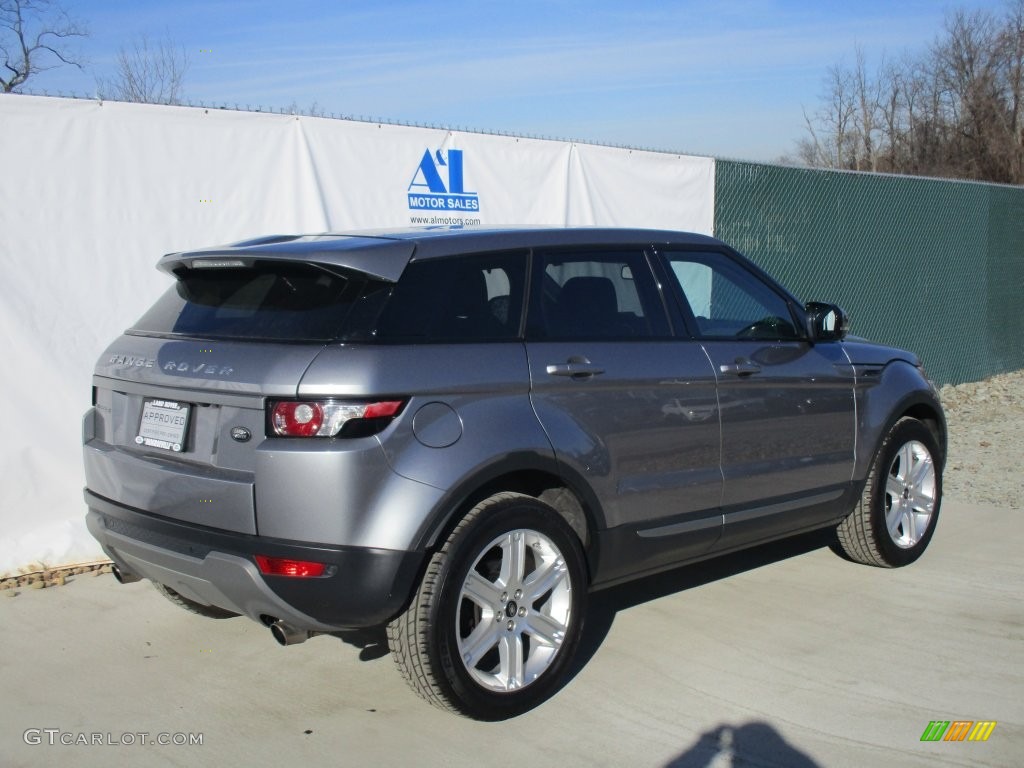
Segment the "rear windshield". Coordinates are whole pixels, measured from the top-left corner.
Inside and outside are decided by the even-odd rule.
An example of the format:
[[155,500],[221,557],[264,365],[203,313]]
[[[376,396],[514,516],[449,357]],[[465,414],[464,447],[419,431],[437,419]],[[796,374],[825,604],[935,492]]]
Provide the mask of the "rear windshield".
[[359,274],[347,275],[309,264],[258,262],[251,267],[194,269],[180,271],[177,281],[130,330],[142,334],[278,341],[328,341],[364,339],[370,337],[378,314],[394,286]]

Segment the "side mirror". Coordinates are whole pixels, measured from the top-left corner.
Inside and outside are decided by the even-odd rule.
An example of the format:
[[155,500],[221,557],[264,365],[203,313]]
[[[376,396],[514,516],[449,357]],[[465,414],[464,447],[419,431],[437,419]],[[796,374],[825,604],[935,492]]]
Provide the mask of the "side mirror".
[[808,336],[813,341],[838,341],[846,337],[849,329],[849,317],[840,307],[834,304],[819,302],[809,302],[804,306],[807,314]]

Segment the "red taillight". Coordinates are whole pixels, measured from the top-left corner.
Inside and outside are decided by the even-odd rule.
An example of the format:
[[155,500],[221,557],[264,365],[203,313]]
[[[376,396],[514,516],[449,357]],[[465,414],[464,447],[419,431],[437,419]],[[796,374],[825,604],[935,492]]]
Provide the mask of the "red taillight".
[[323,576],[329,567],[323,563],[273,557],[262,555],[255,555],[254,558],[262,574],[266,575],[294,577],[299,578],[314,578]]
[[400,400],[396,401],[385,401],[368,404],[365,408],[362,418],[367,419],[389,417],[394,416],[402,406],[403,401]]
[[273,435],[285,437],[363,437],[375,434],[384,429],[403,407],[405,400],[358,402],[325,399],[301,401],[279,401],[269,403],[270,415],[270,425]]
[[322,426],[324,414],[321,405],[315,402],[279,402],[274,407],[272,413],[272,420],[275,432],[283,436],[295,436],[306,437],[316,435]]

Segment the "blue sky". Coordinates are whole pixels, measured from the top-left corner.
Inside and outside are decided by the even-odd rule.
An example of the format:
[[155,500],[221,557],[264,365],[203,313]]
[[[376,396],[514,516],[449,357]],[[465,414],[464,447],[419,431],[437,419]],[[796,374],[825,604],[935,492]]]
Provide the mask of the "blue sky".
[[144,32],[152,38],[168,36],[188,49],[190,60],[185,89],[187,98],[206,103],[273,108],[317,105],[329,113],[601,142],[729,158],[771,161],[790,151],[804,132],[802,108],[816,108],[828,66],[851,62],[858,44],[872,61],[922,51],[940,34],[945,14],[951,8],[1005,10],[1004,0],[817,0],[702,0],[613,2],[609,0],[426,1],[406,0],[373,2],[189,0],[172,3],[112,0],[64,0],[64,6],[89,25],[91,35],[79,46],[90,62],[83,73],[67,66],[37,75],[26,87],[91,95],[98,75],[110,75],[118,48]]

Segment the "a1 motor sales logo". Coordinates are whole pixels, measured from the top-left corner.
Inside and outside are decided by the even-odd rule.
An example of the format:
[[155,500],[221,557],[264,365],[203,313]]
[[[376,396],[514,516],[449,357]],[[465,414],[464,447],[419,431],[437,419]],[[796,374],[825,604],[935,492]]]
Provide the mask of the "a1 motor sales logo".
[[428,148],[424,153],[408,187],[408,209],[418,211],[481,212],[478,193],[465,190],[463,151],[454,149],[432,151]]

